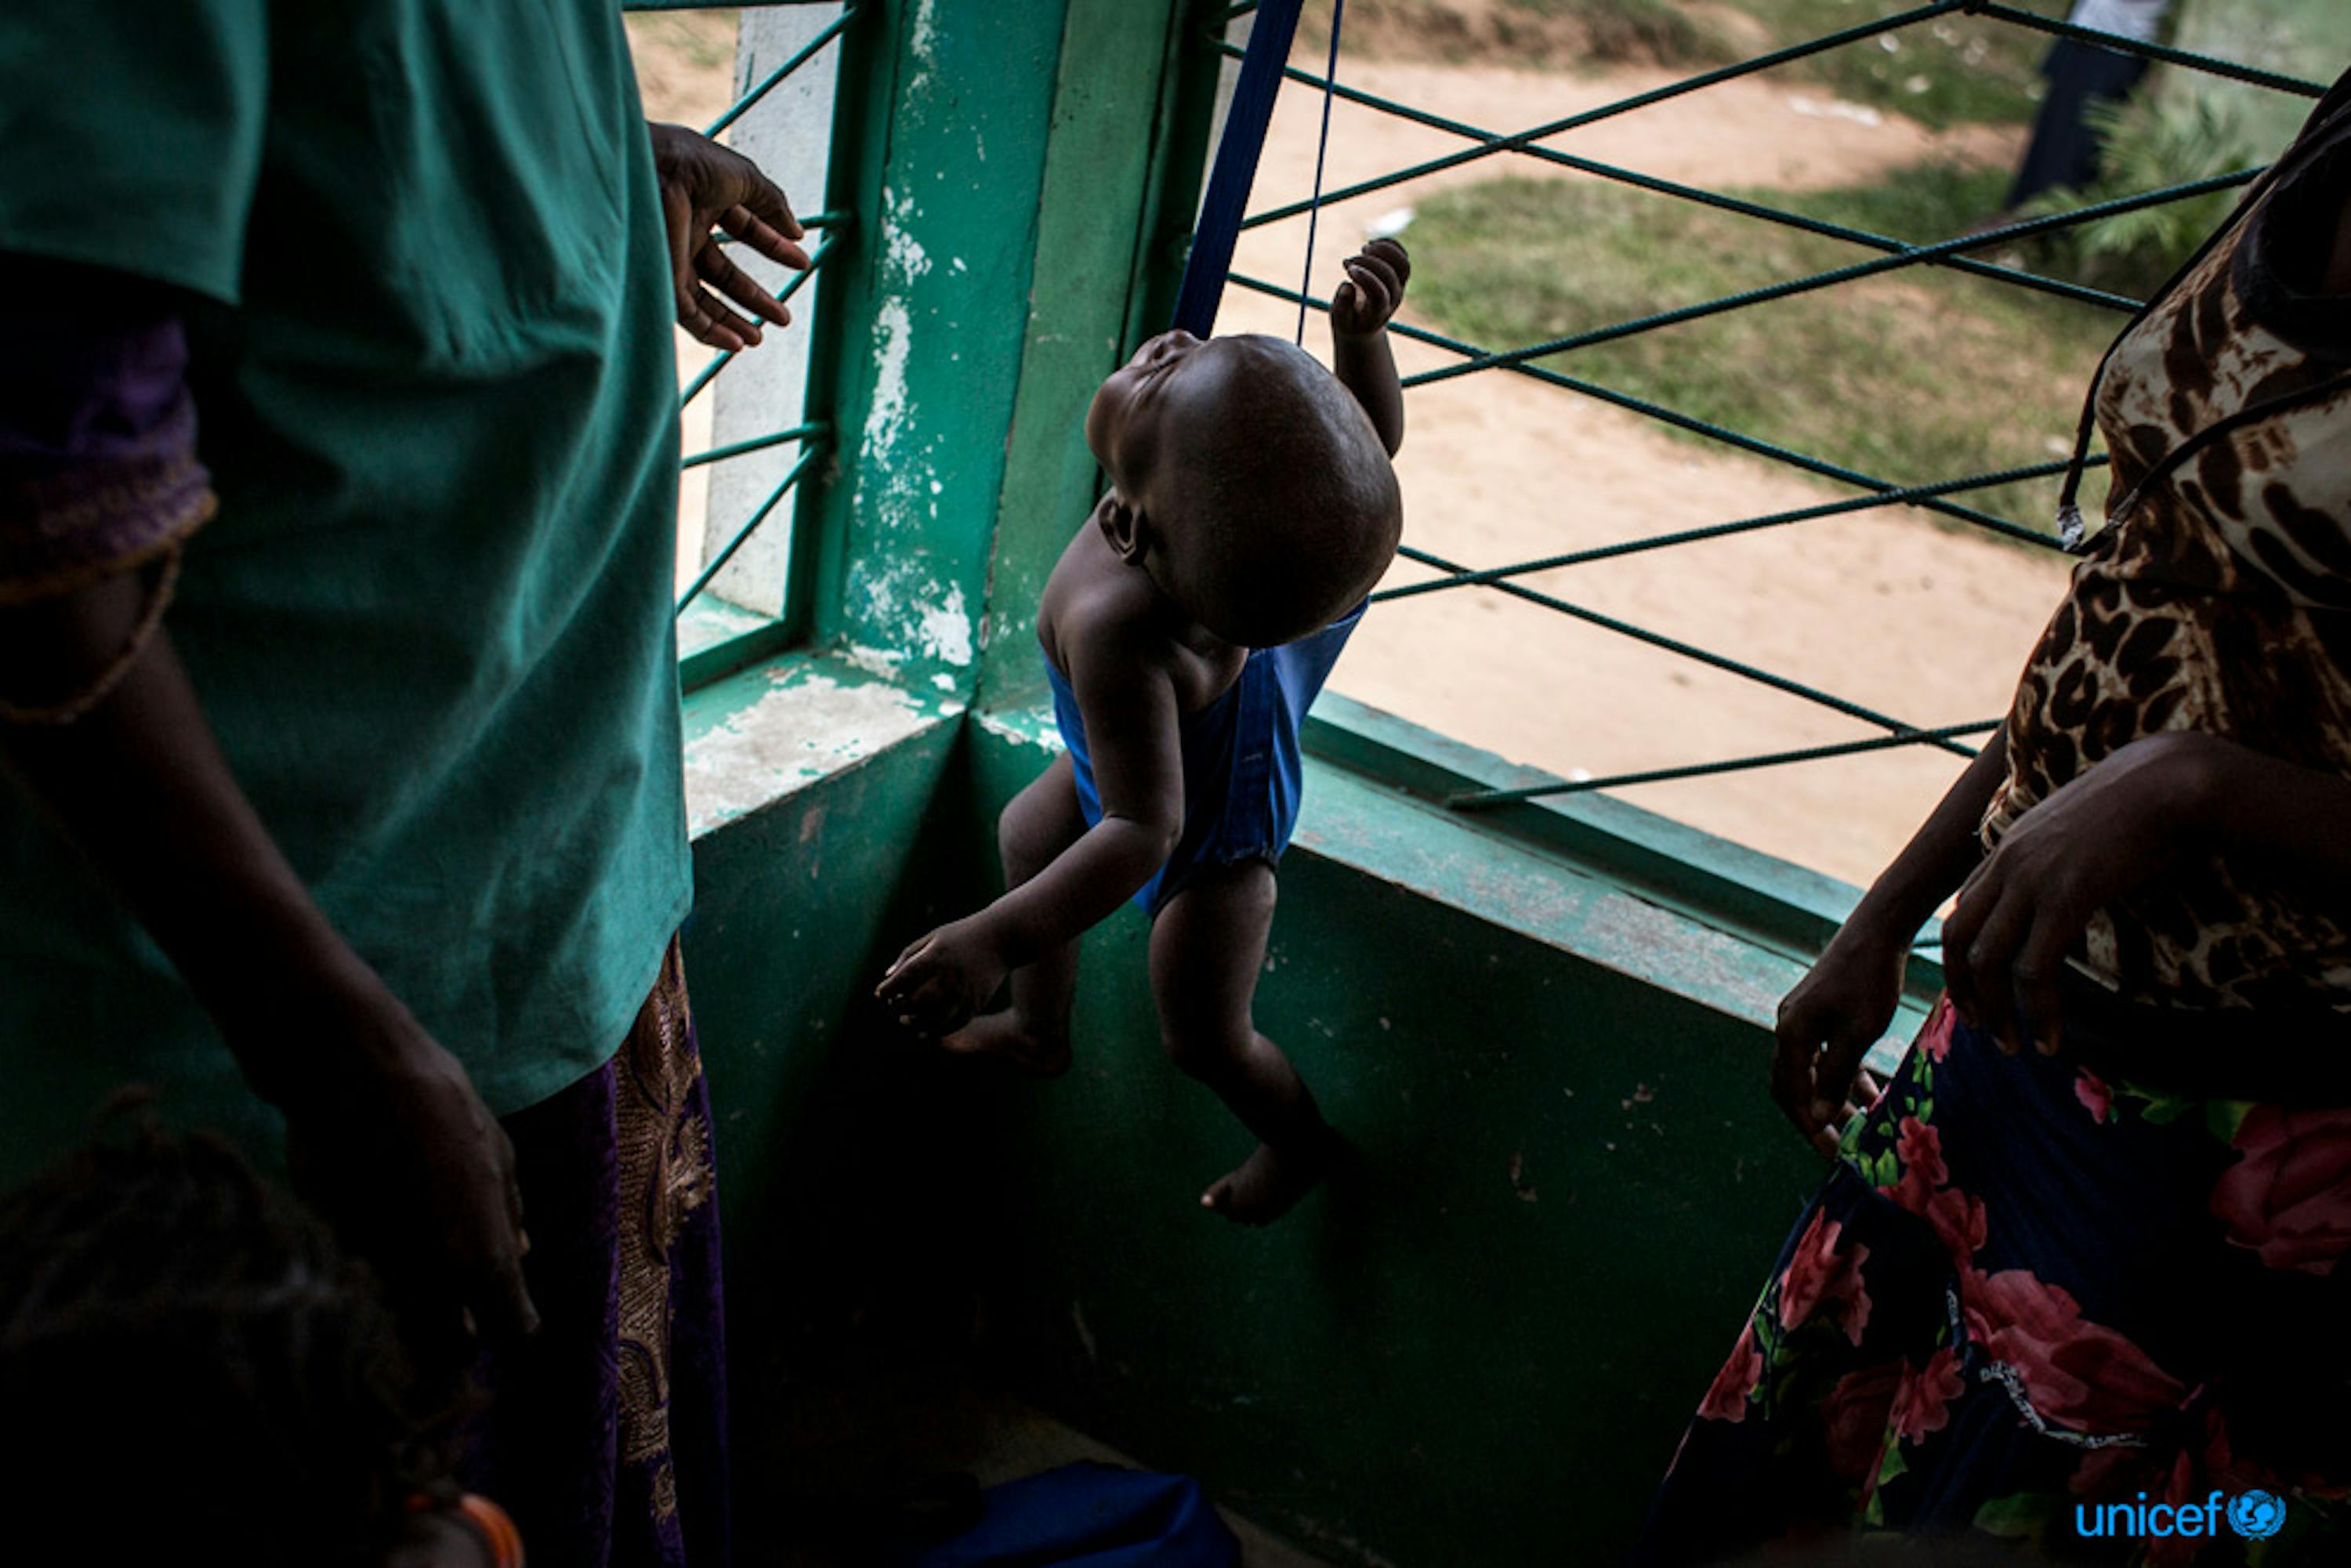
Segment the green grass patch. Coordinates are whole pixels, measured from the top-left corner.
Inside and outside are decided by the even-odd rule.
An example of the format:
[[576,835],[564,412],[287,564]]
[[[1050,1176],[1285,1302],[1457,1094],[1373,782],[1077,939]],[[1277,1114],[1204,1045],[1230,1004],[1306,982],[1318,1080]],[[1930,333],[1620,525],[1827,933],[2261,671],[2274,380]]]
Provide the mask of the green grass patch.
[[[2047,36],[2010,23],[1951,15],[1825,51],[1794,68],[1852,101],[1901,113],[1935,128],[1970,121],[2009,122],[2030,120],[2036,110],[2039,88],[2038,63],[2050,46]],[[1729,0],[1780,47],[1792,46],[1914,9],[1917,0]],[[2064,0],[2018,0],[2023,8],[2055,16],[2065,13]]]
[[[2088,378],[2120,317],[1943,269],[1918,268],[1840,285],[1551,357],[1543,365],[1794,450],[1905,485],[2043,461],[2069,444]],[[1423,202],[1409,237],[1415,253],[1414,304],[1449,334],[1493,350],[1554,340],[1866,259],[1863,248],[1595,180],[1511,178],[1444,191]],[[1813,193],[1743,193],[1761,202],[1916,243],[1947,238],[1997,204],[2006,172],[1925,164],[1866,187]],[[2053,480],[1975,492],[1970,504],[2045,530],[2056,489]]]
[[[1346,12],[1344,46],[1350,52],[1379,57],[1434,59],[1454,64],[1497,64],[1524,68],[1592,69],[1627,64],[1692,68],[1735,58],[1736,49],[1704,16],[1675,0],[1354,0]],[[1301,19],[1297,36],[1307,53],[1318,57],[1328,44],[1328,11],[1316,11]]]
[[[1915,8],[1913,0],[1356,0],[1347,7],[1346,47],[1365,55],[1582,70],[1646,64],[1693,71],[1804,42]],[[1782,68],[1787,80],[1812,83],[1842,98],[1905,114],[1937,128],[1967,121],[2009,122],[2030,120],[2038,99],[2038,61],[2048,47],[2047,37],[2009,24],[1954,15],[1822,53]],[[1327,44],[1327,16],[1310,16],[1300,28],[1306,49],[1316,54]],[[2066,0],[2018,0],[2030,9],[2063,13]]]
[[1504,0],[1503,8],[1542,17],[1573,17],[1582,27],[1590,58],[1604,62],[1650,62],[1671,65],[1694,65],[1729,59],[1734,54],[1727,40],[1673,0]]

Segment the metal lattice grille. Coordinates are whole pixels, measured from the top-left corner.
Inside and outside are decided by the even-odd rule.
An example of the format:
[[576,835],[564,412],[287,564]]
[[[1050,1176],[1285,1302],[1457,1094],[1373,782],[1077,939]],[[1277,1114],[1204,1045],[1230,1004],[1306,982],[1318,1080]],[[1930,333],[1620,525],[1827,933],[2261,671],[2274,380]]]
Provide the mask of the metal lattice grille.
[[[1466,147],[1324,193],[1324,207],[1392,190],[1410,181],[1507,153],[1762,224],[1779,225],[1875,253],[1845,265],[1522,346],[1493,349],[1403,322],[1391,326],[1397,335],[1453,356],[1453,361],[1405,377],[1407,389],[1495,371],[1530,378],[1861,493],[1853,497],[1496,566],[1474,566],[1407,544],[1402,555],[1440,575],[1382,590],[1374,599],[1391,600],[1472,587],[1509,596],[1863,722],[1885,733],[1869,738],[1454,797],[1461,808],[1714,775],[1914,746],[1972,757],[1965,739],[1998,728],[1998,718],[1923,725],[1517,581],[1538,573],[1872,509],[1906,507],[2041,548],[2059,549],[2052,535],[1971,504],[1973,493],[2064,473],[2065,461],[2039,461],[1920,484],[1900,484],[1573,375],[1556,363],[1575,350],[1908,269],[1934,267],[2043,294],[2127,320],[2141,300],[1969,254],[2133,212],[2250,185],[2262,171],[2252,166],[1921,246],[1574,154],[1543,143],[1571,131],[1640,110],[1670,113],[1672,101],[1712,86],[1959,15],[2028,29],[2313,99],[2325,89],[2312,82],[2182,49],[2086,29],[1991,0],[1935,0],[1881,18],[1731,63],[1518,131],[1499,132],[1290,67],[1284,74],[1297,85],[1463,140]],[[1238,272],[1231,284],[1280,300],[1327,311],[1329,300]],[[1211,24],[1210,46],[1236,60],[1244,51],[1225,38],[1226,25],[1257,9],[1246,4],[1225,8]],[[1294,201],[1248,215],[1244,229],[1302,215],[1311,204]]]

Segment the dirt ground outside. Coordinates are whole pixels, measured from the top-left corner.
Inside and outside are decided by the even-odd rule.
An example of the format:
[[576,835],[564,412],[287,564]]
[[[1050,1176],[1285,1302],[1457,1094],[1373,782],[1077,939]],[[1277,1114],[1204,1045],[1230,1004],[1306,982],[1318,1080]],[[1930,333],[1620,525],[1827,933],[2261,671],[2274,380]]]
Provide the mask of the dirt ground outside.
[[[1996,716],[2064,580],[2059,558],[1943,528],[1900,509],[1841,517],[1521,579],[1529,586],[1928,727]],[[1867,738],[1870,726],[1485,588],[1428,593],[1376,608],[1337,669],[1336,690],[1509,758],[1575,778]],[[1408,399],[1409,436],[1399,462],[1411,543],[1476,568],[1834,500],[1851,492],[1735,453],[1692,445],[1629,413],[1520,376],[1489,371],[1418,389]],[[2020,151],[2017,132],[1973,126],[1938,134],[1896,116],[1834,101],[1813,83],[1768,76],[1728,83],[1558,138],[1561,148],[1689,183],[1796,189],[1850,183],[1935,156],[2005,164]],[[1891,858],[1962,766],[1948,754],[1907,749],[1631,789],[1631,802],[1841,878],[1864,884]],[[1341,57],[1343,81],[1493,131],[1516,131],[1673,79],[1667,71],[1626,68],[1594,74]],[[705,123],[726,100],[727,68],[695,33],[732,22],[673,16],[637,29],[647,109],[657,117]],[[1324,211],[1312,271],[1320,293],[1372,227],[1393,225],[1440,183],[1531,173],[1585,178],[1525,159],[1496,157]],[[1458,149],[1458,138],[1342,102],[1333,110],[1326,190]],[[1311,192],[1320,99],[1293,85],[1279,102],[1250,203],[1257,211]],[[1303,263],[1303,218],[1246,233],[1236,270],[1294,286]],[[1228,292],[1218,330],[1292,334],[1295,309],[1238,287]],[[1405,374],[1449,361],[1450,355],[1399,342]],[[1317,319],[1306,341],[1327,357],[1327,335]],[[1444,256],[1416,251],[1417,270],[1443,268]],[[1393,582],[1430,575],[1400,562]]]

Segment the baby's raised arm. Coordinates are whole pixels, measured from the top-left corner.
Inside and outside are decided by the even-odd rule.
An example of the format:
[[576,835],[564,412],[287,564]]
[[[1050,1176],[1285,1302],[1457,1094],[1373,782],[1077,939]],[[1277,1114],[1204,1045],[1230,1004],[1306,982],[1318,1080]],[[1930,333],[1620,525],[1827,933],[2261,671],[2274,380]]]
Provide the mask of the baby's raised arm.
[[924,1033],[944,1034],[959,1028],[987,1002],[1005,976],[1078,937],[1140,891],[1171,854],[1180,834],[1185,809],[1178,702],[1165,640],[1123,618],[1079,615],[1061,627],[1061,646],[1082,717],[1102,810],[1101,819],[1040,873],[975,915],[936,929],[904,951],[877,988],[877,995],[907,1026]]
[[1366,411],[1391,457],[1400,449],[1405,425],[1402,391],[1385,328],[1403,298],[1412,267],[1404,246],[1390,237],[1374,240],[1343,264],[1349,278],[1333,294],[1330,313],[1335,374]]

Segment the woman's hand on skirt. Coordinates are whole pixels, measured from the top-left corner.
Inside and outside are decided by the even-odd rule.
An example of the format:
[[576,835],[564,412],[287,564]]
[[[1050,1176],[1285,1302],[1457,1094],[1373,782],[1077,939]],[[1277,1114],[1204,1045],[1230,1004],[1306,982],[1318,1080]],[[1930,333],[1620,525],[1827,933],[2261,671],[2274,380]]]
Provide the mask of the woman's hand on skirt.
[[279,1101],[287,1119],[288,1171],[298,1192],[332,1223],[341,1239],[381,1274],[413,1344],[427,1356],[470,1358],[476,1335],[505,1343],[535,1332],[538,1320],[521,1271],[527,1246],[513,1146],[456,1059],[440,1046],[389,992],[375,988],[313,1024],[308,1054],[317,1067]]
[[1772,1096],[1803,1135],[1826,1157],[1834,1158],[1843,1125],[1876,1097],[1879,1087],[1860,1067],[1863,1057],[1885,1035],[1899,1002],[1909,947],[1906,937],[1858,916],[1841,928],[1817,963],[1779,1005],[1771,1082]]
[[2005,1051],[2015,1051],[2029,1038],[2046,1054],[2058,1050],[2062,1030],[2060,982],[2068,954],[2098,909],[2145,883],[2172,864],[2203,829],[2226,743],[2211,737],[2181,731],[2147,737],[2122,747],[2025,811],[1962,887],[1943,932],[1947,988],[1962,1021],[1991,1033]]

